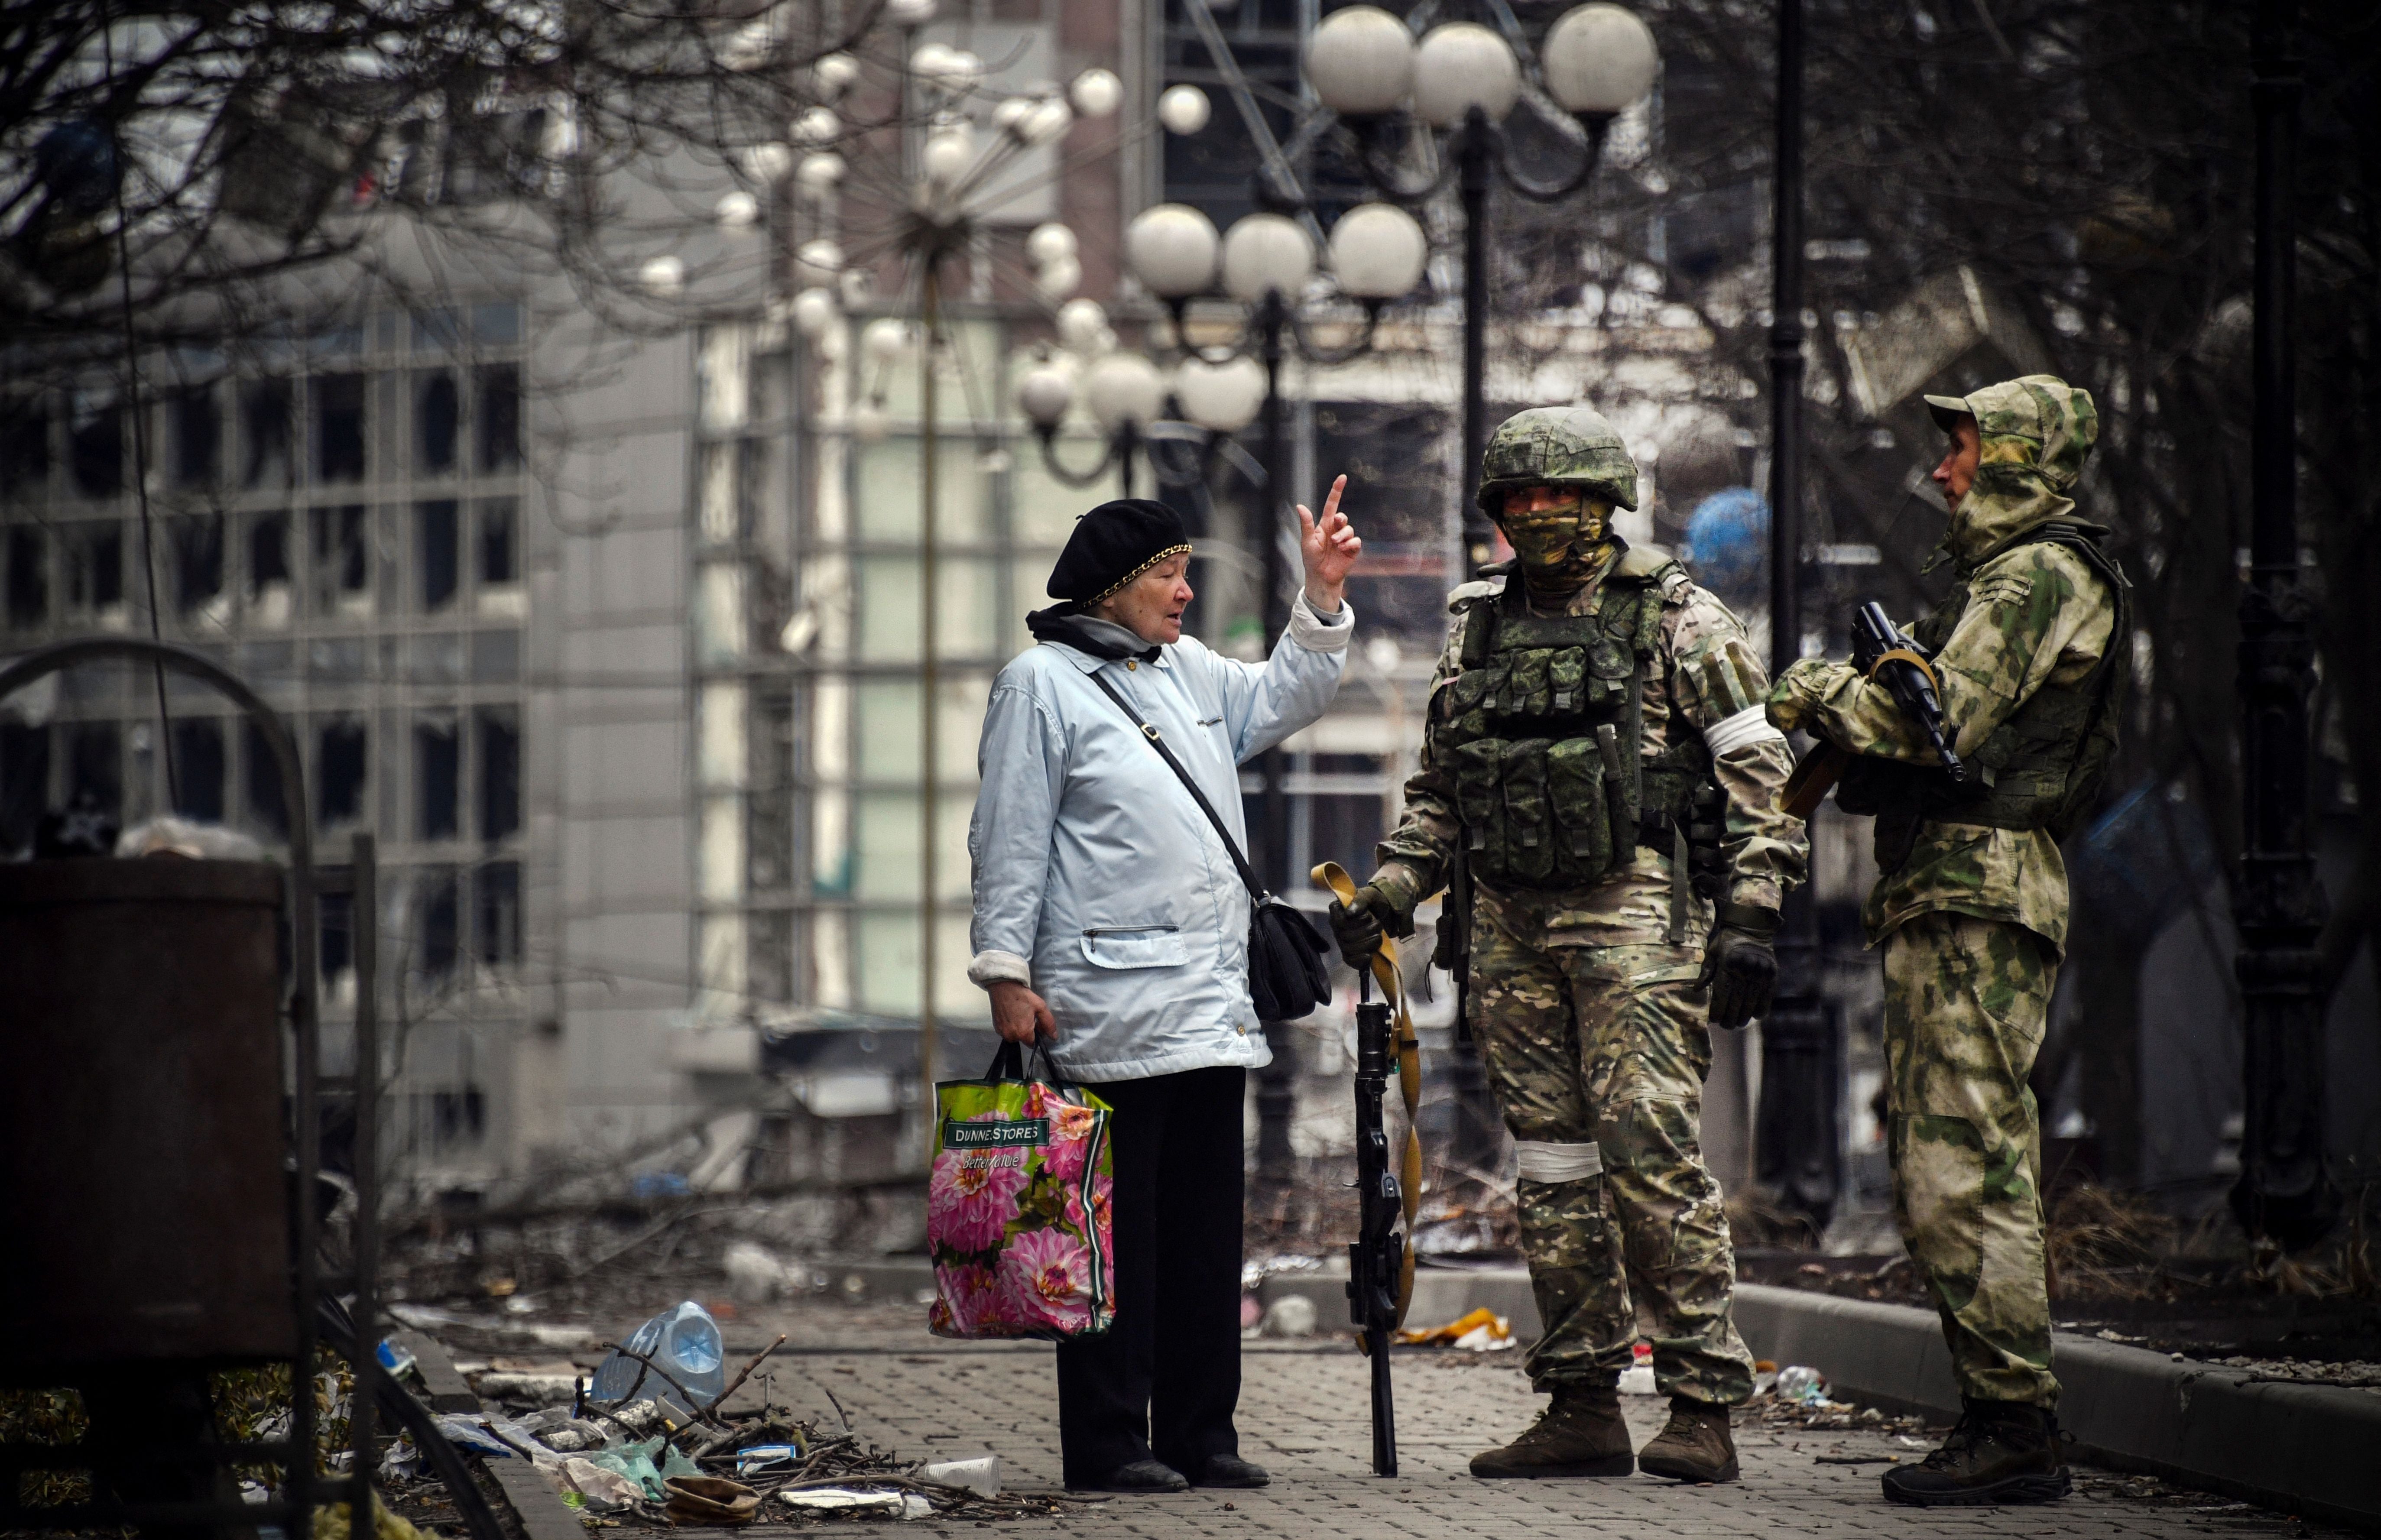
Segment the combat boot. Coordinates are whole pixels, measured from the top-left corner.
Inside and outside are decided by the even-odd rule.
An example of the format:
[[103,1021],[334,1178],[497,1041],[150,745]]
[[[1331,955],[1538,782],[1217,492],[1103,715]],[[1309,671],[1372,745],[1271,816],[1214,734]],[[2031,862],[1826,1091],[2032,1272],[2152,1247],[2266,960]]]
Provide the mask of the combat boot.
[[1674,1395],[1667,1424],[1638,1455],[1638,1467],[1648,1474],[1689,1482],[1730,1482],[1740,1478],[1740,1464],[1730,1431],[1730,1412],[1726,1406]]
[[1915,1465],[1890,1470],[1883,1475],[1883,1494],[1889,1501],[1914,1506],[1984,1506],[2050,1502],[2068,1495],[2072,1476],[2064,1461],[2055,1417],[2043,1408],[2019,1403],[1963,1399],[1964,1413],[1941,1448]]
[[1600,1386],[1558,1386],[1551,1402],[1532,1426],[1506,1447],[1476,1455],[1470,1463],[1471,1473],[1481,1478],[1627,1477],[1635,1469],[1629,1433],[1619,1409],[1616,1384],[1609,1381]]

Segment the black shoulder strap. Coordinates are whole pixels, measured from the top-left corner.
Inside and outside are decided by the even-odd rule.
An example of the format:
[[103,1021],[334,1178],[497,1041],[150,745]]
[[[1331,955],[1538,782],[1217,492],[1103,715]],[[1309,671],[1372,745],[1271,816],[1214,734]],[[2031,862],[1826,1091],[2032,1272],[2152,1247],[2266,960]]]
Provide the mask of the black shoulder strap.
[[1232,859],[1252,899],[1262,906],[1269,898],[1254,876],[1253,872],[1230,836],[1212,803],[1163,739],[1159,730],[1142,719],[1102,672],[1094,671],[1088,677],[1117,703],[1173,771],[1207,817]]

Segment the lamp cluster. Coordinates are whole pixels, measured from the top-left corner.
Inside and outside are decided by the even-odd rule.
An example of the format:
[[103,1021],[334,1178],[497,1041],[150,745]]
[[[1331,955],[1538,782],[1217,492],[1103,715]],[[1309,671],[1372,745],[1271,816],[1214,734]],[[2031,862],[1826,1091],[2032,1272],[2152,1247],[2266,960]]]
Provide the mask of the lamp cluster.
[[[1475,22],[1447,22],[1432,28],[1418,40],[1399,18],[1374,6],[1358,5],[1333,12],[1315,27],[1306,50],[1305,75],[1320,101],[1341,118],[1376,118],[1403,109],[1436,128],[1459,127],[1474,106],[1496,122],[1508,115],[1522,92],[1521,63],[1503,35]],[[1658,53],[1651,31],[1641,18],[1622,6],[1596,0],[1568,11],[1550,28],[1540,49],[1545,90],[1560,107],[1581,117],[1611,116],[1645,95],[1658,68]]]

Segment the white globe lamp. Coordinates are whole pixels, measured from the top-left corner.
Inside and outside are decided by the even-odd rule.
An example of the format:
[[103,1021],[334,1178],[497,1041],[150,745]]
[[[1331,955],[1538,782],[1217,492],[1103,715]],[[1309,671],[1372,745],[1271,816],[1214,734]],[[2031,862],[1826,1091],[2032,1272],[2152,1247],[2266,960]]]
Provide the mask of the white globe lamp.
[[639,270],[639,281],[648,293],[665,299],[678,294],[684,287],[686,272],[683,261],[677,256],[665,254],[653,257],[645,262]]
[[1176,394],[1186,418],[1197,426],[1219,433],[1233,433],[1250,424],[1261,409],[1265,393],[1265,376],[1263,365],[1251,357],[1238,356],[1217,364],[1194,356],[1184,360],[1178,370],[1175,383]]
[[1415,40],[1402,20],[1380,7],[1361,4],[1336,11],[1316,25],[1308,45],[1304,71],[1318,98],[1334,112],[1346,116],[1377,116],[1394,110],[1405,98],[1412,83],[1415,62]]
[[1068,97],[1075,112],[1083,117],[1094,119],[1106,117],[1116,112],[1121,104],[1123,92],[1122,83],[1115,73],[1103,67],[1093,67],[1083,71],[1075,78],[1068,88]]
[[721,196],[714,208],[714,219],[722,229],[732,233],[749,230],[758,222],[760,215],[759,201],[750,192],[736,189]]
[[813,198],[823,198],[839,184],[848,167],[842,156],[831,152],[817,152],[803,157],[795,169],[796,185],[806,194]]
[[837,98],[858,80],[860,70],[857,62],[849,54],[835,53],[822,56],[812,67],[812,79],[821,95],[828,101]]
[[834,241],[822,238],[806,242],[797,248],[793,258],[794,275],[797,281],[806,286],[824,286],[833,284],[843,266],[844,259],[840,247]]
[[1085,297],[1068,300],[1058,308],[1055,320],[1056,330],[1063,346],[1080,355],[1090,356],[1101,351],[1100,342],[1109,327],[1105,312],[1097,301]]
[[1212,115],[1212,106],[1206,94],[1197,86],[1183,84],[1169,88],[1160,96],[1156,116],[1166,130],[1178,137],[1187,137],[1197,133],[1206,126]]
[[1415,51],[1412,81],[1414,113],[1435,127],[1450,128],[1459,124],[1472,106],[1480,106],[1491,121],[1503,120],[1518,100],[1520,87],[1520,67],[1509,45],[1499,34],[1478,23],[1454,22],[1435,27],[1422,37]]
[[1068,299],[1081,284],[1082,275],[1079,259],[1067,255],[1041,264],[1033,278],[1035,292],[1044,304],[1056,305]]
[[1038,265],[1077,256],[1079,249],[1078,239],[1071,228],[1063,223],[1050,222],[1036,226],[1028,236],[1025,244],[1029,260]]
[[1658,50],[1651,30],[1643,20],[1625,7],[1598,1],[1565,12],[1549,31],[1542,53],[1546,91],[1564,109],[1583,116],[1618,115],[1649,92],[1658,69]]
[[939,187],[951,187],[963,177],[974,158],[972,135],[963,123],[939,127],[928,134],[921,152],[921,166],[929,181]]
[[1114,352],[1093,362],[1085,373],[1083,392],[1090,409],[1102,427],[1111,433],[1129,422],[1137,427],[1154,420],[1163,405],[1164,384],[1155,365],[1137,353]]
[[1038,428],[1055,428],[1071,406],[1073,398],[1073,384],[1067,370],[1046,362],[1026,373],[1020,381],[1017,391],[1018,403],[1026,417]]
[[1419,222],[1404,209],[1386,202],[1368,202],[1349,210],[1333,226],[1328,241],[1332,265],[1342,291],[1360,300],[1383,301],[1398,299],[1413,291],[1423,275],[1428,254],[1426,235]]
[[1220,240],[1213,222],[1203,212],[1184,204],[1165,203],[1142,211],[1129,223],[1123,238],[1126,266],[1151,293],[1166,300],[1182,299],[1207,290],[1215,277]]
[[800,115],[792,125],[790,136],[795,142],[808,146],[821,146],[834,142],[842,134],[842,124],[836,114],[829,108],[822,106],[812,108]]
[[824,336],[836,322],[839,310],[832,292],[824,287],[811,287],[803,289],[795,295],[790,304],[791,317],[798,330],[814,341]]
[[872,361],[880,365],[890,364],[900,357],[909,346],[908,327],[898,319],[884,317],[869,322],[862,330],[861,340],[863,352]]
[[1293,300],[1301,293],[1313,272],[1315,254],[1312,239],[1298,222],[1278,214],[1256,213],[1238,219],[1225,237],[1222,247],[1222,278],[1226,292],[1243,302],[1255,303],[1273,291]]

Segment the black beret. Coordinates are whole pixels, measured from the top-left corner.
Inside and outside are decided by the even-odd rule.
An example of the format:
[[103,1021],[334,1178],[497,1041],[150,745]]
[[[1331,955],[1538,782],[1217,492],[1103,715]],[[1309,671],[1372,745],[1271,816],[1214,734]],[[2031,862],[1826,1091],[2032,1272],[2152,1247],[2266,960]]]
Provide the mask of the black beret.
[[1187,533],[1177,511],[1149,498],[1109,501],[1081,516],[1051,574],[1046,591],[1051,598],[1085,605],[1099,603],[1171,556],[1190,551]]

